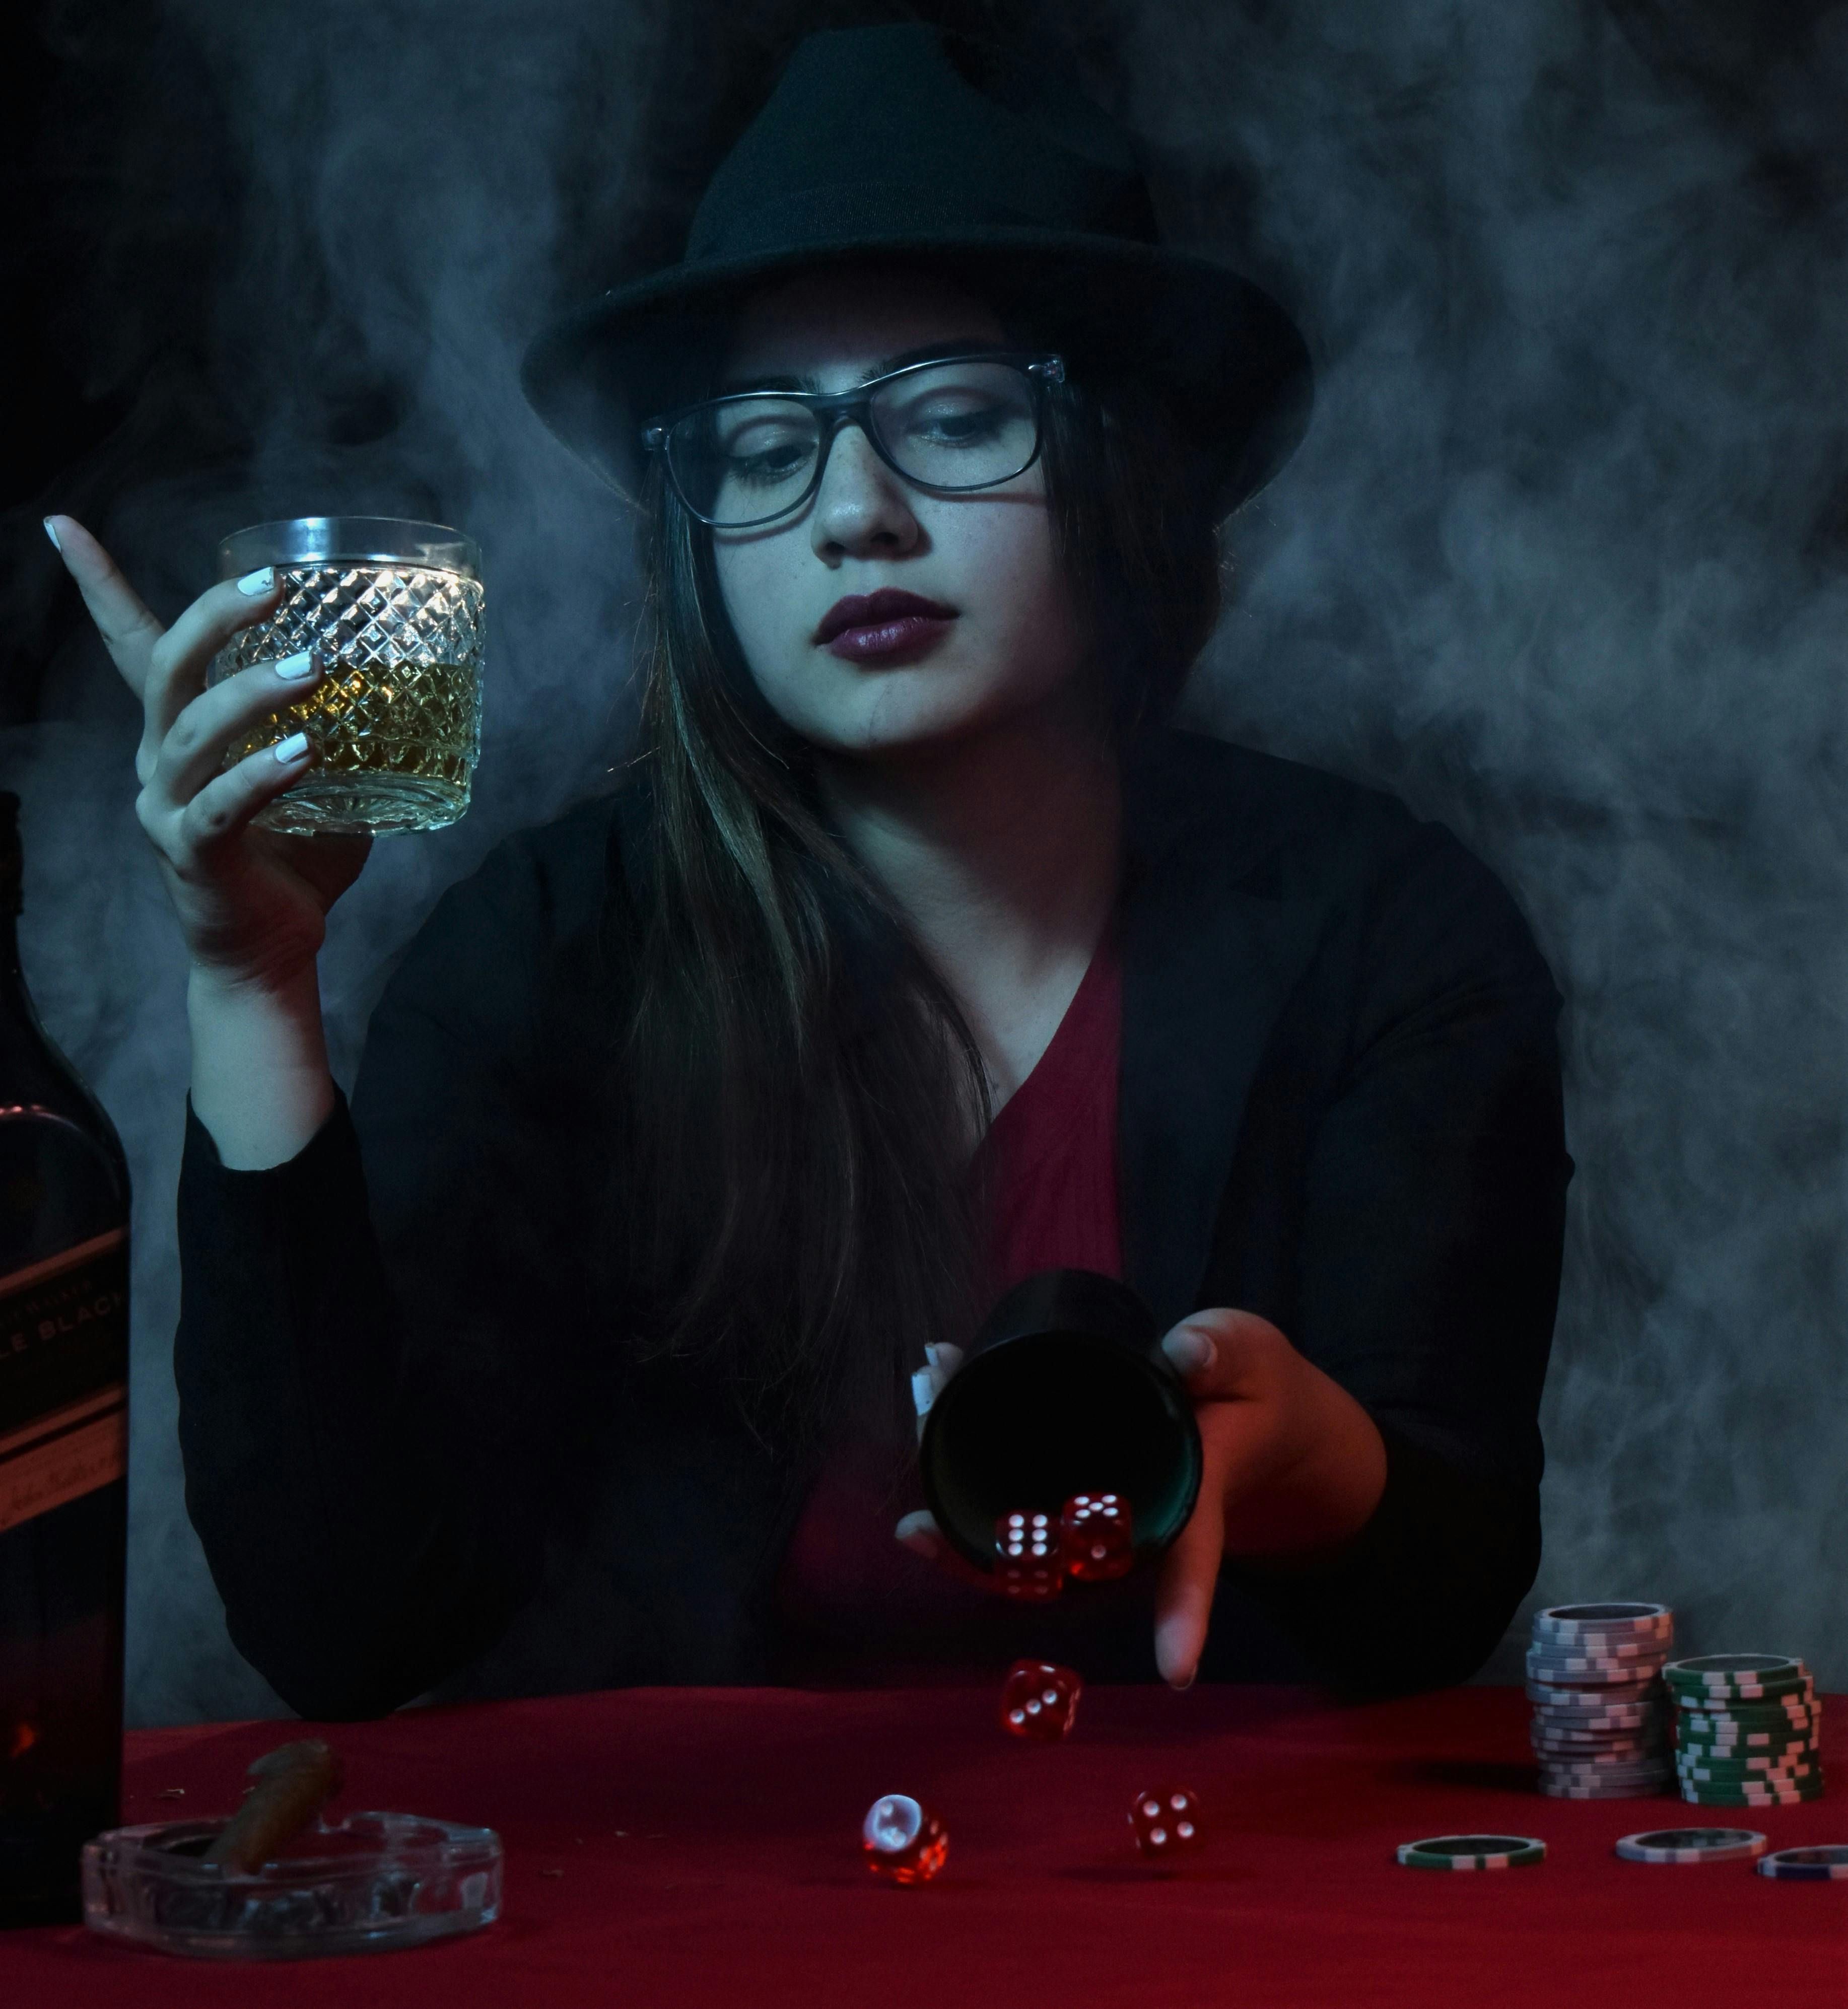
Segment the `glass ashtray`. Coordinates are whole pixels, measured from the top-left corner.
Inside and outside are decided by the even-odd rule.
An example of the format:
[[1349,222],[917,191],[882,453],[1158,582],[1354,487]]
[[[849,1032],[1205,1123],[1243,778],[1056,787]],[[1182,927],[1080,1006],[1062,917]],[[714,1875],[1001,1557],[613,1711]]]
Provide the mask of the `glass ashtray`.
[[411,1947],[472,1931],[498,1918],[502,1895],[503,1848],[495,1831],[396,1813],[369,1812],[302,1831],[254,1873],[226,1870],[203,1856],[225,1822],[199,1819],[108,1830],[85,1844],[81,1855],[84,1921],[92,1929],[119,1940],[176,1954],[227,1959],[289,1959]]

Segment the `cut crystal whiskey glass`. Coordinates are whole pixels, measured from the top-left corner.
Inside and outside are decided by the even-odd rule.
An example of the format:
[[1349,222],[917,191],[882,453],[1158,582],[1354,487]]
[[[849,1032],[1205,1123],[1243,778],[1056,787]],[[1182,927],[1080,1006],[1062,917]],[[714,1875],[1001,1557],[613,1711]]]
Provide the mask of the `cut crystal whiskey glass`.
[[253,819],[264,827],[296,833],[370,833],[441,829],[466,811],[479,749],[485,601],[477,545],[463,533],[437,524],[372,518],[304,518],[252,526],[227,537],[218,547],[218,576],[232,579],[272,565],[285,590],[273,615],[236,636],[210,666],[208,685],[251,665],[313,649],[321,655],[324,675],[303,700],[280,709],[227,752],[226,766],[302,731],[314,747],[313,765],[296,784]]

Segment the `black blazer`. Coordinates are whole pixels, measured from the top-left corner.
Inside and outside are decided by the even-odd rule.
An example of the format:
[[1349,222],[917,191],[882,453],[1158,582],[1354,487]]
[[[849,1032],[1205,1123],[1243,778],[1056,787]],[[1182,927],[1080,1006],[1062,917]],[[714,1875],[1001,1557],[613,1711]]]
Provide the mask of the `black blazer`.
[[[374,1713],[417,1696],[776,1678],[780,1643],[771,1586],[811,1473],[778,1460],[686,1370],[613,1367],[594,1341],[609,1312],[597,1295],[590,1078],[619,968],[646,798],[630,787],[507,840],[441,900],[397,968],[374,1017],[356,1090],[293,1161],[264,1171],[228,1171],[190,1107],[178,1203],[183,1291],[176,1353],[188,1501],[240,1650],[305,1714]],[[1126,762],[1120,1189],[1126,1274],[1165,1325],[1206,1305],[1260,1312],[1370,1408],[1389,1451],[1386,1496],[1356,1542],[1311,1569],[1229,1569],[1204,1672],[1325,1674],[1354,1688],[1410,1687],[1464,1678],[1484,1660],[1533,1578],[1539,1556],[1538,1408],[1555,1309],[1566,1181],[1552,981],[1518,912],[1495,878],[1449,835],[1388,799],[1297,765],[1186,734],[1160,733]],[[1135,1579],[1115,1646],[1094,1648],[1087,1671],[1152,1677],[1144,1585]]]

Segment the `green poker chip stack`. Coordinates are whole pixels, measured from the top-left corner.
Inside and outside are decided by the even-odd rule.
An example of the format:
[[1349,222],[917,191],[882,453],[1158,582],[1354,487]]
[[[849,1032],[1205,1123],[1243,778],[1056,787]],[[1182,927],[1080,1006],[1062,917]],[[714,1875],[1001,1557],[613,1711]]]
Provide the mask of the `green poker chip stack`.
[[1697,1805],[1743,1808],[1800,1804],[1823,1796],[1824,1779],[1821,1754],[1821,1703],[1808,1670],[1797,1657],[1771,1654],[1736,1653],[1708,1656],[1668,1662],[1662,1676],[1676,1705],[1675,1772],[1683,1800]]

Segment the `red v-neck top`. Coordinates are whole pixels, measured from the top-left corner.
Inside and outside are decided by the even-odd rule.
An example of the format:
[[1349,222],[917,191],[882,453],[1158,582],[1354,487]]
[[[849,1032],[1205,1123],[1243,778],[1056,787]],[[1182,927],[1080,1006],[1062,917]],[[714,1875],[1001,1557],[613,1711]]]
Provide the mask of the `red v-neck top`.
[[[776,1603],[786,1626],[790,1677],[818,1680],[851,1669],[889,1680],[896,1665],[916,1671],[926,1663],[987,1664],[1006,1642],[1002,1604],[896,1543],[892,1528],[900,1513],[924,1504],[914,1468],[896,1490],[889,1461],[866,1444],[847,1444],[825,1467],[804,1507],[779,1574]],[[1020,1279],[1048,1267],[1082,1267],[1121,1276],[1121,1235],[1117,1179],[1118,1102],[1123,974],[1112,923],[1041,1058],[993,1121],[977,1160],[990,1193],[990,1300]]]
[[1052,1040],[1025,1080],[995,1116],[981,1150],[993,1187],[990,1253],[996,1292],[1046,1267],[1084,1267],[1117,1277],[1122,1274],[1121,1230],[1117,1178],[1118,1099],[1122,1019],[1122,971],[1113,923],[1102,939]]

